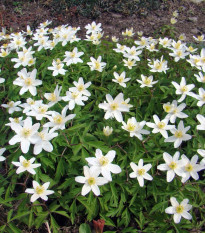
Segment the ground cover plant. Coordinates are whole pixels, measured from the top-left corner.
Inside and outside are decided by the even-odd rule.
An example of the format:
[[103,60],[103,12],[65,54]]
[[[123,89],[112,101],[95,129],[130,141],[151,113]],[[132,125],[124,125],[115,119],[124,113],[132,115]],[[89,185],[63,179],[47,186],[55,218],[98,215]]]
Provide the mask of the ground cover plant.
[[21,232],[27,226],[27,231],[46,227],[49,232],[71,232],[71,230],[62,230],[64,226],[79,224],[79,232],[91,232],[90,226],[92,221],[97,233],[102,231],[104,225],[104,232],[178,232],[203,231],[205,220],[204,216],[205,208],[204,179],[205,159],[204,141],[205,119],[204,115],[205,92],[204,88],[205,78],[205,59],[204,36],[194,37],[199,44],[187,44],[181,40],[170,38],[158,38],[145,37],[139,33],[138,40],[132,40],[133,30],[129,29],[123,32],[126,40],[120,41],[114,36],[111,41],[102,40],[103,33],[101,24],[91,23],[86,26],[86,40],[78,39],[77,32],[81,29],[65,25],[54,28],[50,26],[52,22],[46,21],[40,25],[36,31],[32,31],[28,25],[26,32],[7,34],[3,27],[1,34],[1,49],[0,56],[1,108],[0,119],[1,123],[0,178],[0,201],[2,212],[0,219],[0,231],[5,232]]

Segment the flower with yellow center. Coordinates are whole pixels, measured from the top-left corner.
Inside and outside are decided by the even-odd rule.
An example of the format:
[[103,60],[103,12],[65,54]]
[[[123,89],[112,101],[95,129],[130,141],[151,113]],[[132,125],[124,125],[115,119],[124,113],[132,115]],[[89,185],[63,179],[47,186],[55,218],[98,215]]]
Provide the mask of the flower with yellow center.
[[16,171],[17,174],[21,173],[25,171],[26,171],[32,174],[32,175],[36,174],[35,170],[34,169],[42,165],[40,164],[33,164],[35,160],[35,158],[31,158],[30,160],[25,159],[22,155],[19,158],[19,162],[13,162],[11,163],[19,168]]
[[190,135],[185,133],[190,129],[190,126],[184,128],[184,126],[183,121],[180,121],[178,127],[178,129],[175,128],[171,129],[170,130],[173,135],[174,136],[171,136],[165,139],[165,142],[174,142],[174,148],[176,148],[180,146],[183,141],[186,141],[191,139],[193,137]]
[[61,115],[56,115],[58,116],[53,117],[53,120],[55,124],[62,124],[63,123],[63,119]]
[[52,194],[55,192],[52,190],[48,190],[48,188],[50,184],[50,182],[47,182],[42,185],[41,186],[38,182],[34,181],[33,182],[33,189],[27,188],[25,191],[26,193],[33,194],[31,197],[31,202],[33,202],[37,200],[39,198],[44,199],[42,200],[47,201],[48,199],[48,197],[47,196]]
[[198,180],[199,178],[198,172],[204,169],[205,169],[205,166],[203,164],[199,164],[197,163],[198,159],[198,157],[199,156],[195,155],[191,158],[191,160],[188,159],[186,155],[182,155],[182,159],[184,162],[184,174],[182,178],[182,182],[184,183],[185,182],[191,177],[195,180]]
[[144,179],[150,180],[151,181],[153,179],[152,176],[147,173],[151,168],[153,166],[150,164],[143,165],[143,159],[140,159],[138,165],[134,164],[136,163],[131,162],[130,165],[133,171],[133,172],[129,174],[130,178],[137,178],[138,181],[140,186],[143,187],[144,185]]
[[98,170],[103,176],[105,178],[110,181],[112,181],[111,173],[117,174],[121,172],[121,168],[117,165],[116,164],[112,164],[112,162],[116,154],[116,152],[112,150],[108,152],[105,156],[103,155],[101,150],[100,149],[96,149],[96,153],[95,154],[96,158],[91,157],[87,158],[86,159],[86,160],[92,168]]
[[172,125],[168,125],[169,119],[164,118],[161,122],[158,116],[157,115],[153,115],[153,118],[155,123],[152,123],[148,122],[145,124],[149,127],[153,128],[152,133],[161,133],[164,138],[167,138],[168,136],[167,130],[170,130],[174,128],[174,126]]
[[169,154],[166,152],[163,153],[163,158],[165,162],[164,164],[161,164],[157,166],[157,169],[163,171],[167,171],[167,182],[171,182],[174,179],[175,175],[176,174],[182,177],[184,174],[183,168],[184,166],[184,162],[183,160],[179,160],[180,153],[177,151],[174,155],[173,157]]
[[183,218],[190,220],[192,219],[192,216],[188,212],[192,207],[192,205],[188,204],[189,200],[187,199],[185,199],[180,203],[179,204],[175,197],[171,197],[170,199],[171,203],[172,206],[169,207],[165,209],[165,213],[169,214],[173,214],[174,216],[174,222],[178,224],[181,220],[181,217],[185,217]]
[[79,176],[75,177],[75,181],[80,183],[84,184],[82,189],[81,194],[84,196],[92,190],[95,195],[98,196],[100,195],[100,190],[98,186],[106,184],[109,181],[103,177],[99,177],[100,173],[101,172],[94,167],[89,168],[88,166],[84,166],[83,168],[84,172],[84,176]]

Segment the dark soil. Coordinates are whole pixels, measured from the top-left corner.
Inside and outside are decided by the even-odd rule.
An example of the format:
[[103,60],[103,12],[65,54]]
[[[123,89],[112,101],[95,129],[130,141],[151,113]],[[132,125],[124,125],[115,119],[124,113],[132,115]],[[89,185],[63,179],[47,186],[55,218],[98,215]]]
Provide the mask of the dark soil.
[[174,25],[177,32],[177,36],[183,32],[186,36],[188,41],[193,41],[193,35],[198,35],[205,34],[205,2],[197,4],[192,2],[189,0],[163,0],[157,10],[141,9],[134,14],[130,15],[121,14],[114,12],[104,12],[102,11],[96,19],[84,17],[78,14],[75,7],[68,9],[67,8],[62,12],[57,11],[56,4],[55,6],[51,4],[51,0],[44,1],[38,0],[30,1],[20,0],[16,1],[6,0],[0,0],[0,26],[5,27],[10,31],[26,30],[26,25],[30,25],[33,30],[41,23],[47,20],[52,20],[52,27],[64,24],[68,24],[72,26],[80,26],[81,30],[79,36],[84,39],[85,35],[85,25],[94,21],[102,23],[102,27],[104,31],[104,36],[113,36],[122,37],[122,32],[127,28],[133,28],[135,33],[138,31],[143,31],[145,36],[169,36],[169,32],[162,30],[164,25],[171,25],[169,20],[173,17],[172,15],[173,11],[177,10],[179,11],[178,22]]

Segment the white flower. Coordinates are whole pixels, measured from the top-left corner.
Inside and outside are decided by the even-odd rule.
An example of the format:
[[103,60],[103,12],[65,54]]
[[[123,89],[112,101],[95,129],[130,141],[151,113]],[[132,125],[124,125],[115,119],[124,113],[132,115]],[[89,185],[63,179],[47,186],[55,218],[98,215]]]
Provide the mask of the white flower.
[[54,132],[48,132],[49,128],[44,128],[41,132],[37,133],[36,133],[35,137],[36,135],[36,140],[37,140],[34,146],[34,154],[36,155],[40,153],[43,149],[48,152],[51,152],[53,150],[53,146],[52,145],[49,141],[58,136],[58,133]]
[[177,82],[172,81],[172,83],[176,89],[176,94],[178,95],[182,95],[180,99],[179,98],[178,102],[182,102],[186,97],[186,95],[188,95],[194,97],[195,97],[195,94],[193,92],[189,92],[196,86],[193,84],[186,85],[186,81],[184,77],[182,77],[180,84],[175,83]]
[[69,110],[73,110],[75,106],[75,104],[82,106],[84,106],[85,105],[83,101],[87,101],[88,99],[88,97],[86,96],[84,96],[77,90],[73,92],[69,91],[66,92],[66,96],[65,96],[61,98],[65,101],[69,101],[69,102],[68,106]]
[[37,103],[33,105],[31,111],[27,112],[26,115],[28,116],[32,116],[36,117],[37,120],[41,120],[45,117],[47,117],[50,113],[51,115],[52,111],[48,111],[49,106],[45,104],[39,103]]
[[149,164],[143,166],[143,159],[140,159],[138,165],[134,164],[136,163],[131,162],[130,165],[134,172],[133,172],[129,174],[130,178],[137,178],[138,181],[140,186],[143,187],[144,185],[144,179],[151,180],[153,179],[152,176],[147,173],[151,168],[152,166],[153,165]]
[[82,77],[79,77],[79,78],[78,82],[74,81],[73,84],[76,86],[74,87],[69,88],[69,91],[74,92],[78,91],[81,95],[90,96],[91,96],[91,94],[87,89],[91,84],[91,82],[84,83],[84,81]]
[[115,97],[114,101],[110,94],[107,94],[106,97],[108,103],[104,102],[99,104],[98,107],[104,109],[104,111],[106,111],[104,118],[107,119],[115,117],[118,122],[122,122],[123,119],[121,111],[122,112],[129,112],[129,106],[121,103],[125,101],[124,100],[123,93],[120,93]]
[[26,68],[25,68],[19,72],[18,73],[19,76],[20,74],[22,75],[15,80],[13,82],[14,85],[17,85],[22,87],[19,93],[21,95],[28,91],[34,96],[37,94],[36,86],[41,85],[43,81],[36,79],[37,69],[35,69],[31,72],[27,72]]
[[62,61],[67,63],[66,64],[68,67],[71,63],[72,64],[82,63],[83,61],[84,60],[80,59],[80,55],[81,56],[85,53],[83,52],[78,52],[78,51],[77,47],[75,47],[72,52],[68,51],[66,51],[64,57],[66,58]]
[[10,119],[10,123],[4,124],[7,126],[11,126],[11,122],[13,124],[20,124],[22,127],[23,123],[23,119],[22,121],[23,117],[11,118],[10,116],[9,121]]
[[55,60],[53,60],[52,65],[53,66],[48,67],[48,70],[52,70],[53,71],[52,75],[55,76],[59,75],[57,74],[65,75],[66,71],[67,70],[63,69],[64,64],[63,64],[59,58]]
[[197,130],[205,130],[205,117],[200,114],[197,114],[196,116],[198,121],[200,122],[200,125],[197,125]]
[[42,200],[47,201],[48,199],[47,195],[50,195],[54,193],[54,191],[52,190],[47,190],[50,184],[50,182],[47,182],[42,185],[41,186],[38,182],[34,181],[33,182],[33,187],[34,189],[27,188],[25,191],[26,193],[33,194],[31,197],[31,202],[33,202],[37,200],[39,198],[44,199]]
[[9,114],[11,114],[16,111],[19,111],[23,110],[19,107],[17,106],[22,102],[20,101],[15,102],[13,101],[9,101],[11,102],[7,102],[7,104],[2,104],[1,106],[5,108],[9,108],[8,109]]
[[0,77],[0,84],[5,82],[5,79]]
[[92,157],[86,158],[86,161],[90,164],[88,165],[94,167],[100,171],[104,178],[105,178],[109,181],[112,181],[111,173],[117,174],[121,172],[121,168],[117,165],[116,164],[112,164],[113,159],[114,160],[116,153],[114,150],[109,151],[104,157],[100,149],[96,149],[96,153],[95,154],[96,158]]
[[100,55],[97,59],[98,60],[94,59],[96,58],[90,57],[91,62],[86,63],[89,65],[89,66],[91,70],[91,71],[96,70],[100,72],[102,72],[104,67],[106,66],[106,63],[105,62],[101,62],[102,58]]
[[123,55],[124,57],[129,59],[132,60],[140,61],[140,57],[139,59],[138,54],[139,56],[142,52],[142,50],[137,50],[139,49],[134,46],[130,47],[132,48],[126,47],[124,52]]
[[173,52],[168,54],[173,57],[174,57],[174,61],[177,62],[181,59],[185,59],[186,56],[189,55],[189,52],[186,52],[186,48],[181,48],[183,49],[173,49]]
[[196,156],[195,154],[191,159],[190,161],[185,155],[182,155],[182,158],[184,165],[183,169],[184,173],[183,178],[182,176],[182,181],[183,183],[186,182],[191,176],[194,180],[198,180],[199,178],[197,171],[198,172],[202,170],[205,169],[205,166],[203,165],[197,164],[198,158],[197,154]]
[[205,90],[203,88],[199,88],[198,92],[199,90],[199,95],[197,95],[194,97],[200,101],[197,102],[197,106],[201,107],[201,106],[205,104]]
[[94,33],[102,31],[101,27],[101,23],[96,24],[94,21],[90,24],[88,24],[84,27],[87,29],[86,34]]
[[187,199],[185,199],[179,204],[175,197],[171,197],[170,199],[172,206],[169,207],[165,209],[165,213],[170,214],[174,214],[174,221],[175,223],[179,223],[181,219],[182,216],[184,218],[190,220],[192,219],[192,217],[188,212],[192,207],[192,205],[188,204],[189,200]]
[[198,148],[197,153],[200,154],[203,158],[200,163],[200,164],[205,165],[205,150],[201,149],[199,149]]
[[120,86],[125,87],[126,87],[126,83],[124,82],[127,82],[131,79],[129,78],[125,78],[126,73],[125,72],[124,70],[120,75],[116,72],[114,72],[114,75],[115,79],[112,79],[112,81],[118,83]]
[[176,126],[172,125],[168,125],[168,123],[169,119],[163,119],[161,122],[158,116],[156,115],[154,115],[153,118],[155,122],[156,123],[152,123],[148,122],[145,124],[149,127],[153,128],[152,133],[156,133],[160,132],[164,138],[167,138],[168,136],[167,130],[173,129]]
[[135,60],[128,58],[128,60],[123,59],[124,65],[125,66],[129,67],[128,68],[128,69],[132,69],[133,66],[136,66],[136,60]]
[[149,62],[148,65],[151,69],[150,71],[153,72],[162,72],[166,73],[166,72],[169,68],[167,66],[167,61],[163,59],[163,55],[160,60],[158,59],[151,61],[148,59]]
[[124,53],[126,49],[126,46],[124,45],[122,45],[118,43],[116,44],[117,48],[113,49],[115,52],[120,53]]
[[103,131],[104,135],[108,137],[109,136],[112,134],[113,130],[113,128],[108,126],[104,127],[103,126]]
[[35,144],[36,141],[35,134],[39,128],[40,127],[40,123],[35,123],[37,124],[32,125],[32,121],[31,117],[27,117],[24,121],[24,125],[22,126],[19,124],[15,124],[11,123],[11,127],[16,133],[16,135],[11,138],[9,142],[10,145],[13,145],[19,142],[21,143],[21,149],[23,153],[27,153],[29,149],[31,143],[34,144]]
[[184,128],[184,126],[183,121],[180,121],[178,127],[178,129],[175,128],[170,130],[173,135],[174,136],[171,136],[165,139],[165,142],[174,142],[174,148],[176,148],[180,146],[182,142],[182,141],[186,141],[191,139],[193,137],[190,135],[185,133],[190,129],[190,126],[188,126]]
[[32,110],[33,108],[33,106],[42,104],[43,101],[42,100],[38,100],[36,101],[31,98],[29,98],[25,101],[27,102],[20,105],[19,106],[23,108],[24,108],[23,113],[26,113]]
[[162,171],[167,171],[167,182],[171,182],[175,176],[176,173],[179,176],[183,176],[184,172],[182,168],[184,164],[183,160],[179,160],[180,153],[177,151],[174,155],[173,157],[169,154],[166,152],[163,153],[163,158],[166,163],[165,164],[161,164],[157,166],[157,170],[158,169]]
[[137,78],[137,83],[138,81],[141,85],[139,86],[142,88],[147,86],[148,87],[153,87],[153,84],[155,84],[159,81],[153,81],[153,76],[148,76],[150,77],[144,76],[142,73],[141,78],[143,80],[138,80]]
[[60,115],[58,112],[52,111],[52,116],[47,116],[47,118],[51,121],[47,123],[42,127],[53,127],[50,131],[50,133],[55,131],[59,129],[61,129],[61,130],[65,129],[65,126],[66,122],[72,119],[77,115],[75,114],[71,114],[67,116],[66,115],[66,111],[67,113],[68,106],[65,106],[62,111]]
[[205,41],[205,36],[203,35],[201,35],[199,36],[196,37],[194,36],[192,37],[198,42],[200,42]]
[[40,164],[34,164],[32,163],[36,160],[35,159],[34,157],[29,160],[26,159],[22,156],[19,157],[19,162],[13,162],[11,163],[18,167],[18,169],[16,171],[17,174],[22,173],[22,172],[27,171],[32,174],[34,174],[32,175],[36,174],[35,170],[33,169],[38,167],[42,165]]
[[84,184],[82,189],[81,194],[84,196],[92,190],[95,195],[98,196],[100,195],[100,191],[98,186],[103,185],[109,182],[108,181],[108,180],[103,177],[98,177],[100,173],[100,170],[93,167],[89,168],[88,166],[84,166],[83,168],[84,172],[84,178],[83,176],[79,176],[75,177],[75,181]]
[[53,93],[46,93],[45,92],[44,97],[51,102],[48,103],[49,108],[50,107],[54,105],[62,99],[60,96],[60,94],[62,87],[59,87],[58,89],[58,85],[57,85]]
[[[193,75],[197,78],[198,83],[199,82],[205,83],[205,73],[204,76],[202,72],[198,72],[200,73],[198,75],[196,74]],[[203,72],[205,72],[205,68],[204,71]]]
[[143,139],[141,134],[147,134],[151,133],[147,130],[141,129],[145,126],[143,125],[146,125],[146,121],[137,122],[137,120],[133,117],[128,119],[127,124],[123,121],[122,124],[123,124],[122,128],[127,131],[130,132],[130,137],[136,136],[140,140],[142,140]]
[[3,156],[2,155],[6,150],[6,148],[0,148],[0,162],[4,161],[6,158]]
[[175,100],[173,100],[171,105],[169,102],[165,104],[163,104],[163,109],[168,113],[165,118],[170,120],[171,123],[175,123],[177,117],[178,118],[186,118],[189,116],[181,111],[187,106],[185,105],[187,104],[183,103],[178,106],[177,105],[177,101]]

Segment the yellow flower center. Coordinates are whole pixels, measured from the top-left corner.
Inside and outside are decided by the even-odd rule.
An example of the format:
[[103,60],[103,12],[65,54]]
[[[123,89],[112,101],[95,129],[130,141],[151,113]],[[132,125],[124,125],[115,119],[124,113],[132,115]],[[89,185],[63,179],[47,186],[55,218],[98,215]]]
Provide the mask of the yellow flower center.
[[127,63],[128,66],[133,66],[134,62],[130,60],[128,60]]
[[95,61],[95,69],[98,69],[96,70],[100,69],[101,66],[100,63],[101,62]]
[[70,52],[70,57],[74,58],[76,56],[75,52]]
[[77,88],[78,90],[79,91],[83,91],[84,90],[84,86],[85,85],[81,84],[80,85],[79,84]]
[[187,86],[183,86],[181,89],[182,92],[187,92],[188,90]]
[[124,81],[124,78],[121,76],[118,77],[118,82],[121,83]]
[[1,54],[2,57],[4,57],[8,55],[9,54],[5,51],[4,50]]
[[180,48],[181,44],[180,40],[179,42],[176,43],[175,48],[178,49]]
[[79,96],[79,92],[72,92],[72,94],[71,94],[74,99],[75,99]]
[[52,92],[48,98],[49,101],[55,102],[57,99],[56,95],[53,93]]
[[112,103],[110,106],[111,110],[115,111],[116,110],[118,109],[118,104],[116,103]]
[[144,84],[148,85],[152,82],[151,81],[149,78],[145,77],[144,82]]
[[176,169],[177,165],[177,163],[175,162],[171,162],[169,165],[169,166],[172,170]]
[[14,106],[14,102],[12,101],[10,102],[9,102],[6,104],[10,107],[13,107]]
[[102,166],[106,166],[109,162],[108,158],[107,158],[104,156],[102,156],[99,160],[100,165]]
[[43,132],[39,132],[41,133],[38,133],[39,137],[43,140],[45,139],[45,134]]
[[45,106],[41,106],[38,108],[38,112],[41,114],[44,114],[47,110],[48,108]]
[[19,121],[20,123],[19,118],[14,118],[14,122],[17,123],[19,123]]
[[24,168],[28,168],[30,165],[30,161],[25,159],[22,164]]
[[26,83],[24,84],[28,86],[32,85],[32,79],[31,78],[27,78],[23,81]]
[[192,46],[189,46],[188,48],[191,53],[194,49]]
[[183,132],[181,130],[177,130],[179,131],[176,131],[174,135],[176,138],[180,138],[183,137]]
[[87,181],[90,186],[95,184],[96,183],[96,179],[94,177],[90,177]]
[[128,123],[127,126],[127,130],[130,131],[135,131],[136,127],[136,125],[132,123]]
[[199,36],[197,37],[199,41],[202,41],[203,40],[203,36]]
[[19,40],[17,40],[16,42],[16,46],[17,44],[18,46],[21,45],[21,41]]
[[158,61],[155,65],[155,67],[158,71],[159,70],[162,68],[162,64],[164,64],[162,62],[158,63]]
[[200,63],[200,59],[196,58],[195,58],[193,62],[194,62],[194,63],[196,66],[199,61]]
[[56,67],[58,71],[59,70],[62,68],[62,64],[58,64]]
[[182,51],[180,50],[177,51],[177,56],[181,57],[182,55]]
[[137,172],[139,173],[137,174],[141,176],[145,174],[145,169],[141,168],[143,169],[139,169]]
[[146,44],[146,40],[142,39],[140,42],[141,45],[145,45]]
[[31,134],[32,130],[28,128],[23,128],[22,132],[22,136],[25,138],[28,138]]
[[29,65],[34,64],[34,59],[30,59],[28,62]]
[[188,172],[189,172],[193,171],[193,166],[189,163],[185,166],[185,170]]
[[40,186],[37,186],[35,190],[38,195],[40,195],[44,193],[45,189],[43,186],[39,185]]
[[159,129],[163,129],[165,127],[165,123],[163,122],[159,122],[157,125]]
[[53,117],[54,123],[58,124],[61,124],[63,121],[63,119],[61,115],[57,115],[59,116],[55,116],[54,119]]
[[176,212],[180,214],[184,211],[184,207],[182,205],[178,205],[176,208]]
[[121,45],[119,49],[123,51],[125,47],[124,45]]
[[172,107],[170,106],[172,105],[164,105],[163,107],[165,112],[169,113],[170,112]]
[[34,105],[35,103],[35,101],[33,100],[29,100],[28,103],[30,105]]

